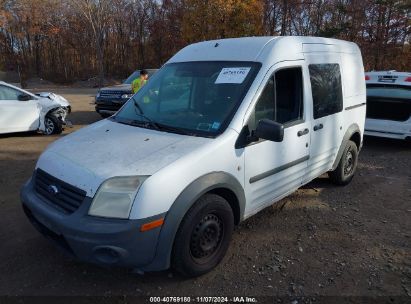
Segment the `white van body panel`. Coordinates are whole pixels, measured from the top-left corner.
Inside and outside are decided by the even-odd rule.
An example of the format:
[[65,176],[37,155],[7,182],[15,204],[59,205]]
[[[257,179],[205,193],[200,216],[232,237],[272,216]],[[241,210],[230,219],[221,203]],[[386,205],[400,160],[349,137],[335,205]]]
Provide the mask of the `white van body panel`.
[[[344,111],[318,118],[318,119],[311,118],[310,130],[312,130],[310,142],[310,158],[308,161],[307,173],[304,179],[305,183],[324,173],[325,172],[330,170],[334,162],[344,135],[346,128],[343,128],[343,121]],[[306,53],[305,56],[308,66],[310,64],[335,63],[341,66],[340,59],[340,53],[330,52],[324,53]],[[322,125],[324,127],[316,132],[313,127],[318,125]],[[311,108],[313,103],[311,95],[311,100],[310,102]]]
[[270,44],[281,39],[280,37],[252,37],[250,38],[237,38],[218,40],[214,40],[196,43],[190,45],[184,48],[174,55],[167,63],[181,62],[200,61],[259,61],[257,59],[260,53]]
[[[212,172],[223,172],[233,176],[244,188],[244,154],[233,148],[238,137],[238,133],[232,129],[228,129],[222,135],[217,138],[213,139],[199,147],[193,142],[193,153],[188,153],[179,159],[171,163],[166,167],[159,171],[152,177],[146,180],[138,191],[130,216],[130,218],[135,219],[145,218],[154,214],[160,214],[168,211],[171,205],[188,185],[198,178]],[[165,191],[159,191],[159,189],[168,189]]]
[[[246,147],[244,152],[245,156],[244,162],[245,172],[245,190],[247,203],[245,213],[245,217],[249,217],[273,202],[273,198],[280,197],[293,190],[300,187],[307,167],[307,160],[304,160],[294,166],[267,177],[256,180],[256,176],[265,172],[271,168],[278,168],[292,162],[301,160],[309,157],[309,136],[297,137],[294,135],[299,131],[311,127],[308,118],[311,113],[307,106],[307,98],[310,93],[306,90],[307,86],[304,86],[303,90],[304,108],[309,110],[304,111],[304,123],[284,129],[284,141],[280,143],[265,141]],[[295,67],[302,67],[303,75],[306,68],[304,60],[293,60],[291,61],[283,61],[272,66],[266,74],[245,116],[244,123],[245,125],[255,105],[262,93],[264,85],[275,72],[284,68]],[[272,157],[272,155],[278,155],[278,157]]]
[[[197,149],[211,140],[207,138],[187,136],[139,128],[132,126],[115,123],[106,119],[91,125],[55,141],[41,156],[36,166],[47,172],[52,172],[58,178],[87,192],[87,196],[93,197],[101,183],[110,177],[139,175],[148,176],[155,174],[158,170]],[[118,143],[127,143],[126,146]]]
[[[364,124],[365,108],[365,84],[363,80],[364,70],[360,51],[357,45],[353,43],[340,43],[334,45],[326,44],[304,44],[305,57],[307,64],[335,63],[340,65],[343,94],[343,110],[335,114],[315,119],[312,116],[312,130],[310,146],[311,146],[310,157],[308,164],[307,172],[302,183],[307,183],[318,176],[332,169],[333,165],[347,129],[353,124],[357,124],[362,135],[364,131]],[[309,93],[309,105],[313,105],[312,95]],[[318,125],[324,126],[319,130],[314,132],[314,127]],[[311,93],[311,83],[308,81],[309,89]]]

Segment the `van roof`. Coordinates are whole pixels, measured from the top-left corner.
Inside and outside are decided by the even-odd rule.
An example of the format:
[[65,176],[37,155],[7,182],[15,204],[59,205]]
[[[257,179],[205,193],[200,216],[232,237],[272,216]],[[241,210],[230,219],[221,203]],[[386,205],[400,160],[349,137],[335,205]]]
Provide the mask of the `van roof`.
[[411,86],[411,73],[409,72],[400,72],[393,70],[390,70],[386,71],[376,71],[366,72],[365,74],[366,80],[366,84],[382,84],[386,85],[386,84]]
[[194,61],[248,61],[263,62],[272,56],[274,51],[279,60],[294,60],[303,58],[303,53],[314,52],[338,52],[359,53],[358,46],[351,42],[328,38],[299,36],[286,36],[274,37],[265,36],[261,37],[252,37],[234,38],[206,41],[192,44],[182,49],[168,61],[168,63]]

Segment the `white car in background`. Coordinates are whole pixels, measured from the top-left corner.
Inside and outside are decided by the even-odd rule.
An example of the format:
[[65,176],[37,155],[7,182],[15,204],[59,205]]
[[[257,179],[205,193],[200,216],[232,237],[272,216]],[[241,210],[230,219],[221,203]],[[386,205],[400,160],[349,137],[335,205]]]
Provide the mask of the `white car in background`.
[[365,128],[365,135],[399,139],[411,140],[411,73],[406,72],[388,71],[381,71],[377,72],[368,72],[365,76],[367,91],[367,110]]
[[47,135],[56,134],[61,133],[66,122],[65,117],[71,110],[70,103],[62,96],[49,92],[45,92],[34,94],[4,82],[0,81],[0,134],[17,132],[34,131],[39,131]]

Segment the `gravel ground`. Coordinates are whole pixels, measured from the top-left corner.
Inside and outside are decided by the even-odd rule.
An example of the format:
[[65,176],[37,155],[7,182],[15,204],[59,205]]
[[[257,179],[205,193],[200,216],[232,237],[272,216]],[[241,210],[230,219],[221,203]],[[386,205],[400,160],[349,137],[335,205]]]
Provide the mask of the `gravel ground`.
[[19,189],[32,173],[37,158],[47,145],[62,136],[100,119],[92,103],[95,90],[85,89],[64,88],[55,90],[72,102],[73,112],[70,117],[75,127],[64,130],[63,135],[49,137],[31,133],[4,135],[0,136],[0,206],[2,218],[0,225],[0,295],[93,295],[108,296],[112,295],[225,296],[245,295],[254,296],[302,296],[306,297],[329,296],[403,296],[402,301],[411,300],[411,145],[405,142],[371,138],[365,138],[364,147],[360,155],[358,171],[352,183],[345,187],[334,187],[325,176],[320,177],[291,195],[244,222],[235,230],[230,248],[223,262],[213,271],[199,278],[186,280],[170,271],[137,275],[126,269],[108,269],[75,261],[63,255],[31,226],[22,211],[19,198]]

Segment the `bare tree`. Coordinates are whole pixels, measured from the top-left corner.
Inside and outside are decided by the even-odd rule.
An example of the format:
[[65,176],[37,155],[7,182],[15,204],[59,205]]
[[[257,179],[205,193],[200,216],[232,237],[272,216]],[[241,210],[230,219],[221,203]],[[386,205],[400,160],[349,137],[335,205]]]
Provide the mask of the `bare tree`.
[[105,77],[124,78],[135,69],[142,68],[159,67],[178,50],[188,44],[199,41],[229,37],[272,35],[308,35],[338,38],[356,42],[361,48],[366,69],[386,69],[411,70],[411,0],[185,0],[0,0],[0,70],[20,70],[24,77],[37,76],[59,82],[69,82],[88,79],[94,75],[98,75],[98,81],[101,86]]
[[112,4],[110,0],[72,0],[72,4],[83,17],[86,22],[88,23],[91,28],[95,43],[99,72],[98,76],[99,86],[103,86],[104,76],[104,50],[105,40],[107,33],[108,28],[111,15]]

